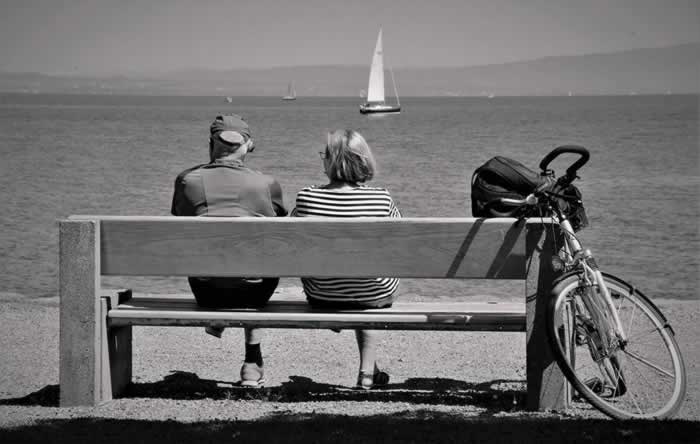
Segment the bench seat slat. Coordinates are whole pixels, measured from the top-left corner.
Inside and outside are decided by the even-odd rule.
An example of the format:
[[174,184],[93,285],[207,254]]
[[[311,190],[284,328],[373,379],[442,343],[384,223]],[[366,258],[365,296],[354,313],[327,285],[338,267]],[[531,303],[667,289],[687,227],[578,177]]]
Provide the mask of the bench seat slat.
[[420,330],[524,331],[525,327],[525,305],[518,303],[457,302],[439,303],[395,303],[393,307],[386,309],[348,310],[330,310],[314,308],[302,301],[272,301],[264,309],[231,309],[211,310],[198,307],[192,299],[159,297],[155,298],[135,297],[108,311],[108,318],[112,326],[135,325],[185,326],[201,326],[214,325],[226,327],[261,326],[271,328],[358,328]]

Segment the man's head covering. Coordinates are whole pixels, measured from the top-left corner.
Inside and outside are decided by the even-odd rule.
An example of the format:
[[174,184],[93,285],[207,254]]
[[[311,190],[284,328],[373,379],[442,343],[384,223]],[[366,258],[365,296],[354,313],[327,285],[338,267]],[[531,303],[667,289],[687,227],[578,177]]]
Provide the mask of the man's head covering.
[[210,126],[210,134],[213,139],[218,139],[228,144],[239,145],[252,137],[250,129],[248,125],[241,116],[234,114],[229,115],[223,115],[217,116]]

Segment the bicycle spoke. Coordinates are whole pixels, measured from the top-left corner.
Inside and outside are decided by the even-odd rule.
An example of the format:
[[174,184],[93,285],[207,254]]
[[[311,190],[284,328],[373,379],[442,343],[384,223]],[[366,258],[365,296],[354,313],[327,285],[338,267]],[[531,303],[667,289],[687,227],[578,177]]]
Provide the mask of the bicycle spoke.
[[633,332],[632,325],[635,319],[636,315],[637,307],[633,305],[632,309],[632,313],[631,313],[625,333],[628,339],[633,336]]
[[654,341],[653,342],[649,342],[640,340],[631,340],[626,343],[629,344],[634,344],[635,347],[644,346],[653,347],[658,348],[659,344],[659,340],[654,340],[653,336],[652,338],[649,339]]
[[660,373],[672,378],[674,377],[674,373],[666,370],[642,357],[636,354],[626,350],[623,350],[624,353],[637,361],[650,367],[656,370]]
[[646,336],[655,334],[660,332],[663,329],[656,327],[658,326],[652,326],[654,327],[644,330],[646,331],[641,331],[632,336],[628,336],[628,342],[633,342],[638,343],[640,339],[646,337]]
[[644,412],[637,399],[636,393],[635,392],[631,392],[630,395],[630,400],[631,398],[633,404],[636,409],[638,414],[643,414]]
[[[638,399],[640,397],[644,397],[647,404],[651,405],[652,404],[648,395],[642,394],[638,395],[636,390],[630,391],[630,397],[634,405],[637,409],[638,413],[642,414],[644,412],[639,404]],[[654,386],[656,385],[651,383],[650,382],[647,377],[634,365],[631,362],[630,365],[635,369],[639,379],[643,379],[646,386],[647,386],[654,390],[659,388]]]

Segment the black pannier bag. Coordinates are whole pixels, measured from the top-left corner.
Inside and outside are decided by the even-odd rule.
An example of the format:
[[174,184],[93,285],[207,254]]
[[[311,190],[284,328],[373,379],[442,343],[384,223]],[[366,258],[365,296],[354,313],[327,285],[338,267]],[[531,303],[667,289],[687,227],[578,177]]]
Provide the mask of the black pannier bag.
[[533,192],[540,186],[548,182],[548,178],[544,177],[515,160],[505,157],[497,156],[492,158],[475,170],[472,177],[471,188],[472,213],[474,217],[518,217],[527,212],[528,208],[524,206],[516,207],[500,205],[492,205],[488,208],[485,207],[490,201],[500,198],[522,199]]
[[[492,158],[475,170],[472,176],[471,185],[472,216],[477,217],[523,217],[550,216],[540,208],[535,208],[528,206],[515,207],[499,204],[487,206],[490,201],[500,198],[523,199],[539,188],[548,187],[555,193],[572,198],[572,202],[567,199],[559,199],[560,206],[569,219],[576,232],[589,224],[581,200],[581,193],[575,186],[570,185],[564,189],[558,189],[552,177],[541,175],[515,160],[500,155]],[[574,202],[577,198],[578,203]]]

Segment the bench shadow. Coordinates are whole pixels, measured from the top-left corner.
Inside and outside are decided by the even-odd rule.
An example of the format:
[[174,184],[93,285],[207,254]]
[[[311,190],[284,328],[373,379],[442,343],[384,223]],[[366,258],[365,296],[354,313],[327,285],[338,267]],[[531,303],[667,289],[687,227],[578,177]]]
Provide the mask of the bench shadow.
[[203,379],[190,372],[174,371],[161,381],[150,383],[132,383],[122,397],[157,398],[184,400],[200,399],[233,400],[256,400],[285,403],[324,401],[352,401],[403,402],[413,404],[444,405],[464,405],[499,410],[524,407],[526,393],[524,381],[495,380],[477,384],[445,378],[412,378],[400,383],[391,383],[379,389],[367,391],[355,389],[351,387],[317,382],[307,377],[294,375],[278,386],[272,386],[259,389],[242,388],[234,382]]
[[48,441],[58,443],[90,442],[111,443],[138,442],[161,443],[225,442],[246,443],[315,443],[332,442],[336,444],[352,443],[407,442],[413,443],[444,442],[512,443],[523,444],[548,442],[591,443],[623,442],[629,444],[656,442],[690,443],[695,441],[700,430],[698,422],[677,420],[661,421],[612,421],[604,419],[571,419],[532,417],[466,417],[449,413],[421,410],[362,416],[349,416],[341,414],[276,412],[255,420],[181,422],[173,421],[94,418],[54,419],[40,420],[32,424],[8,429],[0,429],[0,442],[44,443]]
[[[524,381],[494,380],[477,384],[447,378],[411,378],[399,383],[391,383],[382,388],[368,391],[355,389],[351,387],[317,382],[307,377],[294,375],[280,385],[254,389],[239,387],[235,381],[222,381],[200,378],[196,373],[181,371],[173,371],[160,381],[149,383],[131,383],[119,398],[142,398],[184,400],[210,399],[215,400],[257,400],[270,402],[287,403],[322,401],[345,401],[402,402],[412,404],[439,405],[463,405],[484,408],[490,411],[523,410],[525,405],[526,390]],[[28,395],[18,398],[0,399],[0,405],[59,407],[59,385],[50,385]]]
[[60,392],[59,385],[55,384],[56,385],[48,385],[35,392],[29,394],[23,397],[0,399],[0,405],[29,406],[54,407],[59,407]]
[[[157,382],[132,384],[123,396],[181,400],[186,399],[257,399],[278,402],[331,401],[376,401],[439,404],[457,404],[485,408],[480,412],[463,415],[459,410],[443,411],[428,407],[381,414],[364,415],[332,414],[321,411],[295,412],[293,408],[272,412],[252,420],[212,420],[208,421],[146,420],[88,417],[39,419],[27,424],[9,428],[0,427],[0,442],[45,443],[101,442],[122,444],[126,441],[160,443],[225,442],[248,443],[312,443],[331,442],[335,444],[387,442],[468,442],[525,444],[548,442],[584,443],[623,442],[630,444],[653,442],[694,443],[700,433],[700,422],[684,420],[614,421],[607,419],[580,418],[576,416],[527,412],[521,404],[526,392],[516,387],[524,381],[497,380],[476,384],[451,379],[415,378],[389,385],[386,389],[367,392],[356,391],[343,386],[319,383],[303,376],[292,376],[281,385],[260,390],[250,390],[234,387],[232,382],[203,379],[192,373],[176,371]],[[59,385],[49,385],[24,397],[0,400],[1,405],[58,407]]]

